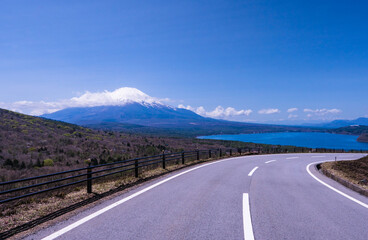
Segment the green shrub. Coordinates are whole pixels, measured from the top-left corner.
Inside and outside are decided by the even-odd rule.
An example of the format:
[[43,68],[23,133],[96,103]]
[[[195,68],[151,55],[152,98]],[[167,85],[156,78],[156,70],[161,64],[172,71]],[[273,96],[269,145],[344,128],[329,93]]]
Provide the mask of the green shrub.
[[43,160],[43,166],[54,166],[54,161],[51,159],[47,159]]
[[27,149],[29,150],[27,151],[31,152],[35,152],[37,150],[36,147],[31,147]]

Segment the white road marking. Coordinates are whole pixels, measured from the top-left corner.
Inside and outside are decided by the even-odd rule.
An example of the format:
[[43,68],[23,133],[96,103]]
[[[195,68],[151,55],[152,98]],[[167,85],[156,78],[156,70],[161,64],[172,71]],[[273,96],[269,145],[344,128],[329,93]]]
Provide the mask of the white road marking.
[[244,239],[247,240],[254,240],[254,238],[252,224],[250,210],[249,197],[248,193],[243,193],[243,221],[244,235]]
[[254,168],[249,172],[248,176],[252,176],[254,172],[258,169],[258,166]]
[[368,209],[368,204],[366,204],[346,194],[335,188],[331,186],[319,179],[314,175],[313,175],[309,169],[311,165],[316,164],[321,162],[315,162],[307,165],[306,169],[309,174],[310,175],[316,180],[325,186],[336,192],[345,197]]
[[175,175],[154,184],[135,193],[110,205],[81,219],[76,222],[71,224],[52,234],[42,239],[43,240],[51,240],[56,238],[75,228],[92,219],[119,205],[124,203],[131,199],[132,199],[160,185],[180,176],[185,174],[203,167],[222,162],[234,159],[235,158],[229,158],[231,159],[226,159],[206,164],[193,168]]
[[285,158],[288,159],[296,159],[300,157],[287,157],[289,158]]
[[312,156],[312,158],[323,158],[327,156],[325,156]]
[[265,162],[266,164],[277,161],[275,160],[270,160]]

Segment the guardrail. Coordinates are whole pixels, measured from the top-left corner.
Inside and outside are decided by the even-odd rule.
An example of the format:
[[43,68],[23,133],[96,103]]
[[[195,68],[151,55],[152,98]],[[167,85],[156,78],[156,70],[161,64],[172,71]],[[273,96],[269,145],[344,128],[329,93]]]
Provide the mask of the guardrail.
[[[144,157],[97,165],[92,165],[82,168],[33,177],[9,181],[0,183],[1,192],[0,193],[0,204],[9,202],[56,190],[86,183],[87,193],[92,193],[92,180],[95,180],[129,172],[137,178],[139,177],[141,169],[155,169],[161,167],[166,170],[167,164],[180,164],[184,164],[188,160],[201,160],[210,159],[215,156],[220,157],[226,155],[231,156],[235,154],[240,155],[243,153],[249,153],[253,154],[262,153],[277,153],[288,152],[284,149],[280,148],[267,149],[259,148],[249,148],[243,149],[239,148],[233,149],[216,149],[189,151],[174,153],[164,153],[159,155]],[[347,152],[343,150],[319,149],[314,149],[315,152]],[[303,150],[312,151],[312,149],[306,148]],[[298,152],[296,147],[293,152]]]
[[[92,180],[94,180],[124,173],[129,172],[138,178],[140,174],[140,169],[144,168],[149,169],[149,168],[154,169],[160,167],[166,170],[166,166],[171,163],[178,164],[184,164],[188,160],[200,160],[209,159],[215,156],[220,157],[227,155],[232,156],[234,152],[241,154],[245,150],[237,149],[233,152],[234,149],[211,149],[209,150],[203,150],[189,151],[174,153],[164,153],[159,155],[144,157],[97,165],[90,165],[87,167],[60,172],[50,174],[27,178],[9,181],[0,183],[0,185],[3,189],[0,193],[0,204],[18,200],[40,194],[84,183],[86,183],[87,193],[92,193]],[[253,149],[247,149],[246,151],[251,152]]]

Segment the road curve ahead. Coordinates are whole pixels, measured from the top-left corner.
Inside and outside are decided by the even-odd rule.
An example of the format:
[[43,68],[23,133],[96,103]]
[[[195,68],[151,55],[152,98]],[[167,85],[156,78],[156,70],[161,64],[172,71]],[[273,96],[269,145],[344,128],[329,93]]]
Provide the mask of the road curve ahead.
[[362,154],[287,154],[251,156],[232,158],[209,163],[182,170],[148,183],[76,215],[67,220],[28,236],[26,239],[105,239],[148,239],[152,240],[175,239],[255,239],[259,240],[300,239],[361,239],[368,240],[368,199],[319,174],[311,163],[340,159],[356,159],[362,157]]

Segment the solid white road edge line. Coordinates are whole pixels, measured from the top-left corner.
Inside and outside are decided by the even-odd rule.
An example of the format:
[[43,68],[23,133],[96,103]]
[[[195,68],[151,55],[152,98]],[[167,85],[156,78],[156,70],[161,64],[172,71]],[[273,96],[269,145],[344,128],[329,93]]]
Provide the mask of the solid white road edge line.
[[252,224],[250,210],[249,197],[248,193],[243,193],[243,221],[244,235],[244,239],[247,240],[254,240],[254,238]]
[[353,201],[362,206],[368,209],[368,205],[346,194],[335,188],[331,186],[319,179],[314,175],[313,175],[309,169],[311,165],[319,163],[322,163],[320,162],[315,162],[307,165],[306,169],[309,174],[310,175],[316,180],[325,186],[336,192],[352,201]]
[[258,166],[254,168],[249,172],[248,176],[252,176],[254,172],[258,169]]
[[312,156],[312,158],[323,158],[327,156],[325,156]]
[[76,222],[71,224],[52,234],[42,239],[43,240],[50,240],[54,239],[71,230],[96,217],[109,210],[119,205],[124,203],[129,200],[142,194],[160,185],[180,176],[185,174],[203,167],[222,162],[234,159],[235,158],[229,158],[231,159],[226,159],[202,165],[188,170],[175,175],[154,184],[135,193],[110,205],[81,219]]
[[266,164],[277,161],[275,160],[270,160],[265,162]]
[[285,158],[288,159],[296,159],[300,157],[287,157],[289,158]]

